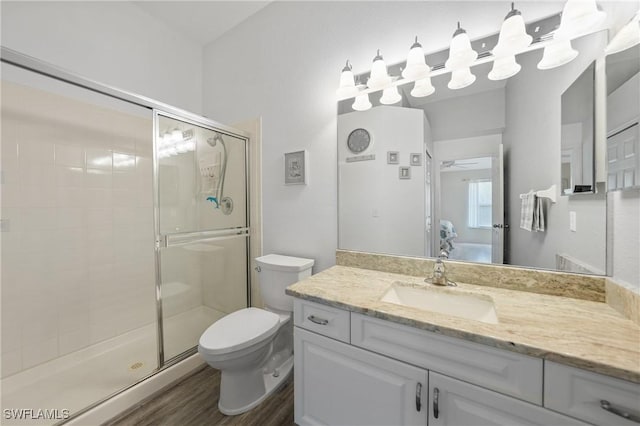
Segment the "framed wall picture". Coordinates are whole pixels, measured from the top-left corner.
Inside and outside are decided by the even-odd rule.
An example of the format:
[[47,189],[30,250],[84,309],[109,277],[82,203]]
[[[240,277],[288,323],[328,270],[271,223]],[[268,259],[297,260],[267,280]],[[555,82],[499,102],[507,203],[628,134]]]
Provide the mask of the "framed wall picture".
[[410,167],[406,167],[403,166],[399,167],[399,178],[402,179],[409,179],[411,178]]
[[306,150],[285,153],[285,185],[294,185],[307,184],[308,176],[307,160],[308,156]]
[[420,153],[411,153],[410,156],[410,165],[413,166],[421,166],[422,164],[422,154]]
[[387,154],[387,164],[399,164],[399,152],[395,151],[388,151]]

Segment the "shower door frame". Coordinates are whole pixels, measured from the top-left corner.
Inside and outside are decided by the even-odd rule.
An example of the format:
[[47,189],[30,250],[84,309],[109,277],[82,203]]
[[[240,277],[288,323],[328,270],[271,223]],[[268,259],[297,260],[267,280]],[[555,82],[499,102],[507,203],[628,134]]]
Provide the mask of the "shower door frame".
[[[0,45],[0,62],[5,63],[32,72],[84,89],[138,106],[149,109],[153,116],[152,129],[153,153],[154,229],[159,225],[158,218],[159,208],[157,202],[157,163],[156,152],[157,138],[156,134],[157,114],[163,115],[206,128],[215,130],[245,140],[246,186],[246,204],[247,224],[246,229],[250,230],[250,207],[251,203],[250,184],[249,155],[251,150],[249,145],[251,141],[249,133],[217,122],[174,106],[162,102],[89,79],[38,59]],[[164,351],[162,344],[162,332],[157,335],[158,351],[158,366],[154,371],[135,382],[95,402],[72,414],[65,422],[69,421],[82,415],[114,397],[132,388],[192,355],[198,350],[196,346],[168,360],[160,359],[160,351]],[[246,263],[247,267],[247,306],[251,306],[251,232],[247,231]],[[162,315],[160,294],[158,286],[159,276],[156,269],[156,307],[160,306],[158,313]],[[159,251],[158,246],[159,242],[156,237],[156,268],[159,266],[158,259]],[[158,325],[162,324],[161,316],[156,318]]]
[[156,305],[157,310],[158,366],[170,366],[187,358],[197,352],[197,345],[165,361],[164,350],[164,327],[162,303],[162,282],[161,249],[174,245],[168,243],[169,238],[161,233],[160,226],[159,179],[159,160],[157,149],[159,142],[159,118],[163,117],[179,121],[243,140],[245,145],[245,220],[246,226],[240,228],[221,230],[198,231],[178,234],[177,238],[212,239],[228,237],[245,236],[246,240],[246,290],[247,294],[246,307],[251,306],[251,259],[250,184],[249,156],[250,152],[249,146],[250,140],[249,136],[237,134],[238,130],[226,126],[222,126],[213,121],[201,118],[197,121],[186,118],[178,114],[168,112],[154,107],[153,112],[153,180],[154,202],[155,250]]

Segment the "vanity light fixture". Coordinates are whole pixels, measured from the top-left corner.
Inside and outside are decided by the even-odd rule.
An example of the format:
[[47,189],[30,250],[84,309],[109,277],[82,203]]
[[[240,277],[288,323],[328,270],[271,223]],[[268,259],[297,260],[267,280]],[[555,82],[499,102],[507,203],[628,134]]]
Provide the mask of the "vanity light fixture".
[[357,111],[365,111],[371,108],[373,106],[372,105],[369,99],[369,95],[367,94],[363,94],[355,97],[355,100],[353,104],[352,103],[352,108]]
[[418,98],[428,96],[434,93],[435,89],[431,82],[431,78],[429,77],[423,79],[417,80],[414,84],[414,88],[410,91],[411,96]]
[[571,39],[575,38],[592,31],[601,25],[606,17],[606,13],[598,10],[595,0],[567,0],[563,9],[560,25],[553,35],[553,40],[549,45],[545,47],[542,60],[538,64],[538,69],[544,70],[554,68],[565,64],[575,59],[578,55],[578,51],[574,50],[571,45]]
[[563,8],[560,26],[554,34],[554,39],[557,37],[564,40],[568,39],[572,39],[597,29],[604,21],[606,17],[606,13],[602,11],[598,10],[595,0],[567,0]]
[[470,85],[476,80],[476,76],[470,72],[470,67],[465,67],[467,68],[453,69],[451,79],[446,87],[453,90],[461,89]]
[[477,59],[478,55],[471,47],[470,39],[465,30],[460,27],[459,21],[458,26],[453,36],[450,46],[449,57],[445,63],[445,67],[452,71],[452,76],[448,86],[451,89],[459,89],[467,86],[471,84],[475,81],[476,77],[471,73],[470,68],[471,64]]
[[402,77],[411,80],[416,80],[428,77],[429,76],[430,68],[426,63],[425,56],[422,46],[418,41],[417,35],[414,42],[409,51],[407,58],[406,67],[402,72]]
[[378,49],[373,61],[370,77],[367,82],[367,87],[374,90],[383,89],[391,84],[391,79],[387,72],[387,68],[383,58],[380,53],[380,50]]
[[398,102],[402,99],[401,95],[400,95],[396,86],[392,86],[384,89],[383,94],[380,100],[381,104],[389,105],[394,104]]
[[541,61],[537,65],[537,69],[546,70],[561,66],[570,62],[578,56],[578,51],[572,48],[571,42],[568,38],[567,40],[554,40],[549,45],[544,48],[543,57]]
[[348,59],[345,66],[342,70],[340,78],[340,83],[337,92],[338,97],[351,97],[357,95],[358,91],[355,85],[354,75],[352,71],[352,66]]
[[487,77],[491,80],[500,80],[508,78],[516,74],[520,71],[521,67],[515,60],[515,54],[520,52],[527,48],[531,43],[533,38],[526,33],[526,29],[524,21],[520,11],[514,8],[514,3],[511,3],[511,10],[506,16],[503,22],[499,36],[498,42],[492,51],[493,56],[496,58],[494,62],[493,67]]
[[607,55],[614,54],[640,44],[640,9],[634,16],[613,38],[606,48],[605,51]]

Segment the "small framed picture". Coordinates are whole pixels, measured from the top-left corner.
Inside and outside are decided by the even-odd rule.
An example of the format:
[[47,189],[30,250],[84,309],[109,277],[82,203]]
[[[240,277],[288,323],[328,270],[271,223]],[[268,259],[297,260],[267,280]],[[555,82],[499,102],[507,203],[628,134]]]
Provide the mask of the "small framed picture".
[[308,180],[307,160],[308,158],[306,150],[294,152],[285,153],[285,185],[306,185]]
[[399,167],[399,178],[402,179],[409,179],[411,178],[410,167],[406,167],[403,166]]
[[413,166],[421,166],[422,164],[422,157],[421,153],[411,153],[410,156],[410,165]]
[[399,152],[395,151],[388,151],[387,154],[387,164],[399,164]]

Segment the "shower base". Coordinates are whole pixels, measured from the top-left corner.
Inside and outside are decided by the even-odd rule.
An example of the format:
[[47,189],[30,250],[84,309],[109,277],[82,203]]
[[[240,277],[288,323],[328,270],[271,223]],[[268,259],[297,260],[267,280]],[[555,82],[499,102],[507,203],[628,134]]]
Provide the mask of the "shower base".
[[[156,324],[154,323],[42,364],[3,379],[1,383],[2,395],[1,400],[2,409],[42,409],[57,410],[60,416],[66,410],[73,414],[139,381],[157,369],[157,357]],[[196,345],[203,330],[225,314],[204,306],[200,306],[187,311],[164,319],[165,335],[165,360]],[[30,424],[51,425],[61,420],[8,420],[3,418],[3,425],[25,425]]]

